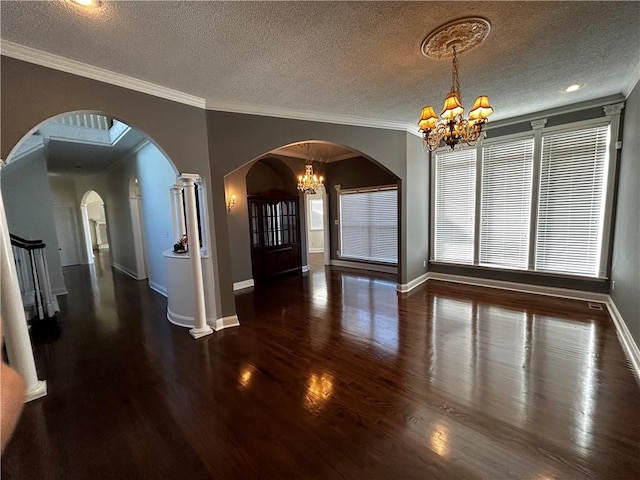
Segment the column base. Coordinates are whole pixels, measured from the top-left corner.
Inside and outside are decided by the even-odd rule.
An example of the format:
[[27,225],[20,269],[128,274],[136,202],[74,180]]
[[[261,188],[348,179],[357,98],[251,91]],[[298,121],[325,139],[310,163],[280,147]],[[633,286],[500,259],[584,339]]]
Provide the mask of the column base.
[[36,383],[27,389],[25,397],[25,403],[43,397],[47,395],[47,386],[46,381],[42,381],[38,380]]
[[203,328],[193,328],[189,330],[189,332],[194,339],[197,339],[213,333],[213,329],[211,327],[207,326]]

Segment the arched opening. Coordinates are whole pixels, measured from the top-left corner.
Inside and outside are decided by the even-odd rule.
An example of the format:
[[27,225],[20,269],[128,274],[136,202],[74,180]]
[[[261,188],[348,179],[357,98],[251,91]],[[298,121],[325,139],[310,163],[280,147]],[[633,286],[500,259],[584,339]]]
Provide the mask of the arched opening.
[[108,251],[109,247],[108,236],[108,226],[106,222],[106,216],[103,199],[95,190],[88,190],[82,197],[80,205],[87,260],[87,264],[93,264],[97,253],[101,251]]
[[[397,214],[401,184],[399,177],[373,159],[350,147],[320,140],[309,140],[282,146],[256,158],[225,176],[225,193],[227,198],[229,238],[234,247],[231,252],[232,273],[235,290],[252,286],[255,282],[250,250],[253,241],[252,218],[249,209],[249,197],[259,191],[279,189],[299,197],[300,210],[301,272],[308,271],[310,265],[320,269],[327,265],[335,265],[398,274],[398,266],[400,229]],[[360,253],[345,248],[344,242],[356,237],[348,235],[341,221],[343,200],[346,195],[362,194],[385,190],[387,199],[391,198],[395,207],[384,209],[375,204],[376,198],[364,200],[375,202],[368,207],[373,224],[360,228],[360,232],[373,232],[390,226],[376,223],[376,211],[386,211],[393,219],[393,236],[385,247],[394,251],[389,259],[376,258],[376,254]],[[312,161],[314,173],[325,177],[324,187],[311,194],[297,191],[297,176],[304,172],[305,162]],[[380,242],[380,237],[365,237],[363,242],[370,243]]]
[[108,252],[111,267],[137,280],[148,279],[150,288],[167,295],[167,274],[162,251],[172,247],[174,240],[171,212],[170,188],[176,183],[177,169],[163,151],[148,135],[122,121],[101,112],[79,111],[55,116],[36,126],[12,150],[3,169],[2,190],[10,231],[29,239],[42,239],[47,245],[47,257],[54,294],[66,293],[62,267],[93,263],[94,251]]

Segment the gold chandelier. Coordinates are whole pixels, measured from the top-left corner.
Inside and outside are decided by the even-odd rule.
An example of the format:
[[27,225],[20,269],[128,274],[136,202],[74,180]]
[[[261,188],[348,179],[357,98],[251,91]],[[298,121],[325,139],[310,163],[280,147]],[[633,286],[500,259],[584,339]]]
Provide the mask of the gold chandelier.
[[307,159],[305,165],[305,171],[304,175],[299,175],[297,187],[301,192],[311,194],[316,193],[316,190],[322,189],[324,180],[323,176],[317,176],[313,171],[312,159],[310,155],[310,147],[309,143],[306,143]]
[[486,135],[484,129],[489,117],[493,111],[487,96],[483,95],[477,97],[467,119],[463,115],[464,109],[462,105],[462,101],[458,75],[458,66],[457,51],[458,47],[463,52],[477,46],[488,34],[490,25],[485,19],[469,18],[456,21],[439,28],[428,36],[422,44],[422,50],[425,55],[437,58],[452,56],[452,87],[444,102],[443,109],[439,118],[431,105],[423,107],[418,124],[425,144],[431,152],[436,149],[443,143],[453,148],[463,142],[471,146],[475,145],[480,138]]

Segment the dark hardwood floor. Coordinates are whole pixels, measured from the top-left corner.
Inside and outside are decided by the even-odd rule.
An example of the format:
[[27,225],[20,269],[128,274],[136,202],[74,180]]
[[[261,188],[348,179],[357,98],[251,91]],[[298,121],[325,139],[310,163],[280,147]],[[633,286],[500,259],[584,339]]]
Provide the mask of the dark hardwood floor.
[[315,262],[309,274],[284,278],[236,296],[240,326],[194,341],[186,330],[172,325],[165,318],[166,299],[139,283],[98,263],[93,273],[83,265],[64,269],[69,294],[61,299],[62,334],[56,339],[36,340],[35,351],[39,376],[48,382],[49,396],[27,404],[17,432],[2,458],[2,479],[476,479],[640,479],[640,387],[627,361],[606,311],[592,311],[582,302],[432,282],[404,295],[397,294],[393,277],[326,268]]

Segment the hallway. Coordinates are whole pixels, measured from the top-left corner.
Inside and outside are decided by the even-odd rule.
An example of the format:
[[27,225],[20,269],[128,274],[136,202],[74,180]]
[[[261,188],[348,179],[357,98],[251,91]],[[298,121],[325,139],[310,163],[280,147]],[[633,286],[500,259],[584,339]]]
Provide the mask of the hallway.
[[639,478],[640,412],[637,407],[640,392],[606,312],[591,310],[582,302],[432,282],[404,295],[397,295],[392,275],[362,273],[313,265],[309,274],[284,278],[235,295],[241,326],[194,341],[185,330],[166,321],[166,299],[139,282],[112,270],[101,254],[92,270],[87,265],[64,268],[69,294],[60,298],[62,334],[58,340],[34,346],[39,377],[47,380],[49,396],[27,404],[14,438],[1,460],[4,479],[243,479],[346,478],[350,479],[587,478]]

